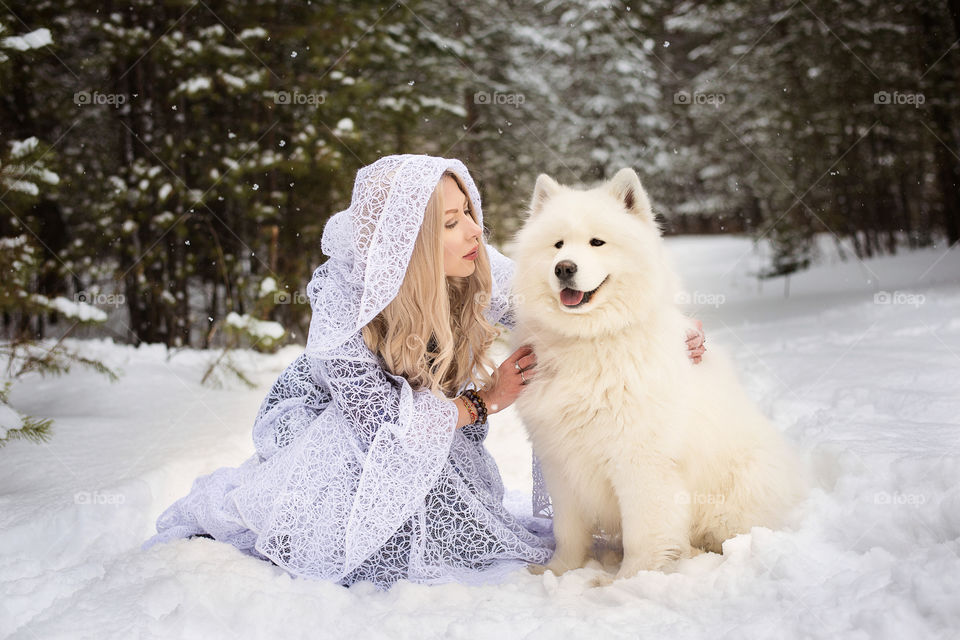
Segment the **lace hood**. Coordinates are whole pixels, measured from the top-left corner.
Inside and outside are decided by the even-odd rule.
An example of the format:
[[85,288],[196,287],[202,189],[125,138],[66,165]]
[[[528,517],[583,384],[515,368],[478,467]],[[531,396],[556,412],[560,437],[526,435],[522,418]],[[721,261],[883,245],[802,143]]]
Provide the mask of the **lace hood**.
[[480,194],[465,165],[458,160],[422,155],[395,155],[385,157],[361,169],[356,176],[350,207],[332,216],[326,224],[322,239],[322,251],[329,259],[315,271],[307,289],[313,312],[306,351],[312,355],[321,355],[337,348],[369,322],[396,297],[403,281],[428,202],[445,171],[453,171],[466,186],[479,225],[483,226]]

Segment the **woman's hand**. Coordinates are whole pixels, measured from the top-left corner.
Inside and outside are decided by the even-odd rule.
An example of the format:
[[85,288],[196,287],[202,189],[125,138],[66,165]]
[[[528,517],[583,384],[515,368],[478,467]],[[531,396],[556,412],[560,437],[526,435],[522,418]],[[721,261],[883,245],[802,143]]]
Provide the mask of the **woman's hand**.
[[702,323],[700,320],[695,320],[696,328],[691,328],[687,329],[687,335],[686,342],[688,350],[688,356],[693,363],[700,363],[705,350],[705,336],[703,332]]
[[507,358],[498,368],[494,375],[494,382],[478,392],[486,403],[489,414],[495,413],[506,408],[512,404],[524,389],[524,385],[535,377],[537,360],[531,346],[523,345]]

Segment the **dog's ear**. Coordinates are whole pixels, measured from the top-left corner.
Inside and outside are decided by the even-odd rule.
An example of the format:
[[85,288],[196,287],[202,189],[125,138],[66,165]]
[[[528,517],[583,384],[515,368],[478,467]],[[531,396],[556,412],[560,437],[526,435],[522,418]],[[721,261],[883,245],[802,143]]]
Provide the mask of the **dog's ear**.
[[540,174],[535,184],[532,200],[530,206],[530,217],[537,215],[542,209],[547,200],[560,190],[561,186],[549,176],[545,174]]
[[654,218],[648,196],[642,185],[638,176],[632,168],[623,168],[617,172],[607,185],[609,192],[622,202],[629,213],[637,215],[653,223]]

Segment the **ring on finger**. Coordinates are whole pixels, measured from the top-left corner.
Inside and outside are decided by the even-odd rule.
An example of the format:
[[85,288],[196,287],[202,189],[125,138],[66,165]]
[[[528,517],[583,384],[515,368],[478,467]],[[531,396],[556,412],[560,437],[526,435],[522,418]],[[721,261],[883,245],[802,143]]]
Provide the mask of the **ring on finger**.
[[523,374],[523,370],[520,371],[520,375],[522,382],[523,385],[527,384],[527,380],[525,378]]

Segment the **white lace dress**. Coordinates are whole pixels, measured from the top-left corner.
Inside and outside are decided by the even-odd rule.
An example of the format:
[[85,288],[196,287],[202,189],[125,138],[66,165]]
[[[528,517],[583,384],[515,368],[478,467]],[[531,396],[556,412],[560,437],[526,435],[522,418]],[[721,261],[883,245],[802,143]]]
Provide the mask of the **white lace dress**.
[[[351,208],[332,217],[324,231],[323,250],[331,258],[317,269],[308,289],[314,313],[306,351],[279,376],[261,407],[252,432],[256,452],[239,467],[225,467],[196,479],[189,493],[165,510],[157,520],[157,533],[142,548],[173,539],[206,534],[261,559],[269,560],[296,576],[335,581],[344,585],[367,579],[383,590],[402,578],[424,583],[496,581],[528,563],[547,563],[554,547],[549,520],[514,515],[503,507],[504,488],[496,464],[484,446],[488,423],[456,428],[456,405],[425,390],[415,392],[404,378],[387,373],[381,360],[366,347],[359,330],[397,294],[426,202],[445,169],[455,171],[464,182],[479,217],[479,195],[464,166],[457,161],[425,156],[389,156],[359,171]],[[487,319],[512,327],[509,290],[513,263],[487,244],[494,283]],[[534,509],[550,510],[541,479],[534,496]],[[394,269],[399,254],[403,270]]]

